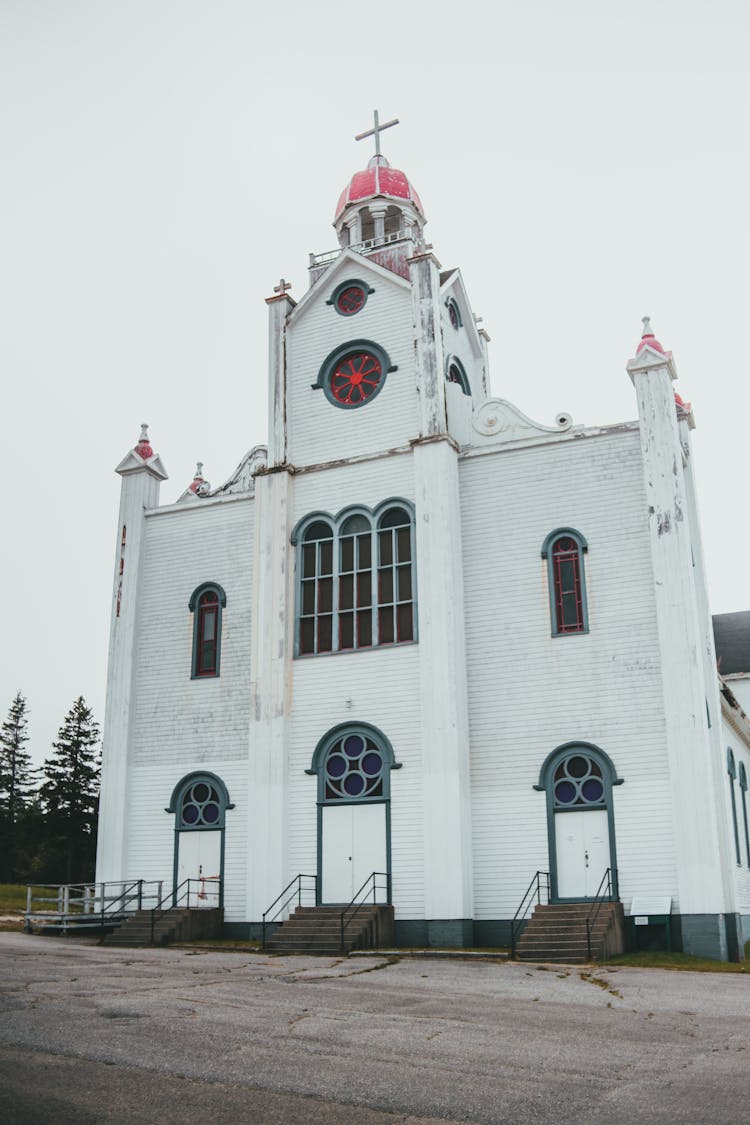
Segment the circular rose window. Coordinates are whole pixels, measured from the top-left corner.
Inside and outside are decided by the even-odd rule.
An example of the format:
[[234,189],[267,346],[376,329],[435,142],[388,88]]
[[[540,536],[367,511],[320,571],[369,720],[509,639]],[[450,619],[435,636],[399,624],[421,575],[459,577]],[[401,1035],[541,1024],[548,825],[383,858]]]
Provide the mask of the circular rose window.
[[348,355],[339,360],[330,377],[330,390],[336,401],[343,406],[357,406],[362,404],[374,395],[378,389],[383,373],[381,364],[375,355],[364,351]]
[[357,312],[364,306],[366,299],[366,295],[364,289],[358,285],[354,285],[346,288],[340,292],[336,300],[336,310],[343,315],[352,315]]
[[343,316],[353,316],[364,308],[369,295],[375,291],[367,283],[360,279],[350,277],[335,288],[327,303],[333,306],[337,313]]
[[378,394],[385,383],[387,374],[397,369],[390,363],[388,355],[379,345],[367,340],[355,340],[342,345],[329,354],[321,367],[315,388],[322,387],[328,400],[334,405],[347,409],[363,406]]

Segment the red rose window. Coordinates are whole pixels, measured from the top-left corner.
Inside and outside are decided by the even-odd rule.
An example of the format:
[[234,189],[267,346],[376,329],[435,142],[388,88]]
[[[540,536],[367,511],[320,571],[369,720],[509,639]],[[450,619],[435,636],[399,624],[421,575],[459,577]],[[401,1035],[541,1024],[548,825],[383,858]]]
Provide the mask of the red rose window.
[[337,362],[330,376],[330,392],[338,404],[351,407],[361,405],[374,395],[379,388],[383,373],[381,362],[371,353],[364,351],[358,351],[346,355]]
[[336,299],[336,308],[339,313],[346,316],[352,315],[361,310],[365,303],[366,299],[366,293],[362,286],[356,285],[351,285],[341,290]]

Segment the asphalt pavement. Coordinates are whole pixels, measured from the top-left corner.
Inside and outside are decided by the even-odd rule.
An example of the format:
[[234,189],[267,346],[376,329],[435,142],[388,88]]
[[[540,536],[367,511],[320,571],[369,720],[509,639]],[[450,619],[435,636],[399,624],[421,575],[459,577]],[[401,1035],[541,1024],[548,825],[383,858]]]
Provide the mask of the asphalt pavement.
[[87,1125],[94,1122],[226,1122],[382,1125],[393,1122],[557,1123],[747,1123],[750,1119],[750,976],[415,959],[286,957],[177,949],[124,950],[73,940],[2,932],[0,936],[0,1115],[5,1125]]

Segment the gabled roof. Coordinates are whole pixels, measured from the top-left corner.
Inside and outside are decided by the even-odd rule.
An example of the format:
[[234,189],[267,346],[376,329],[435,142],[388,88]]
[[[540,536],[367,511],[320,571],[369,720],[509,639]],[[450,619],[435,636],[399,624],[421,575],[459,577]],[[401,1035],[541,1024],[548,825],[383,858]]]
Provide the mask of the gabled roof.
[[737,612],[713,615],[713,627],[718,669],[722,676],[738,673],[750,673],[750,611],[741,611]]

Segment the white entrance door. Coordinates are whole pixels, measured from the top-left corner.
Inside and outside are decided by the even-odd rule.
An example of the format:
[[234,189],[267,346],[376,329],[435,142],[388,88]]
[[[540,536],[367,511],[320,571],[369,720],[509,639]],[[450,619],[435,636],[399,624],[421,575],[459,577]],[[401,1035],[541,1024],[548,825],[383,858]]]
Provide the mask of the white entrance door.
[[[187,905],[191,907],[219,907],[219,882],[221,875],[221,831],[181,831],[179,835],[179,845],[177,882],[178,888],[187,878],[191,880]],[[177,905],[186,905],[184,901]]]
[[[386,804],[342,804],[325,806],[322,811],[322,878],[321,899],[323,903],[349,903],[365,881],[374,871],[386,873],[387,869],[386,832]],[[377,880],[377,902],[385,902],[388,897],[384,879]]]
[[558,898],[594,898],[610,862],[608,814],[605,809],[555,813],[555,829],[558,893]]

